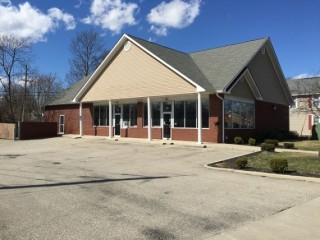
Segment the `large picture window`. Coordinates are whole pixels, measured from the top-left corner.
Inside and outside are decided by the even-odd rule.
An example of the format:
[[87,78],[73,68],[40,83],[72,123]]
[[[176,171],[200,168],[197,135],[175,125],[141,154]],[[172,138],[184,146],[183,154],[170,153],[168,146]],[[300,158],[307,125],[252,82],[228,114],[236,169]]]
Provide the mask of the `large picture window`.
[[174,106],[174,127],[184,127],[185,125],[185,102],[183,101],[175,101]]
[[185,127],[197,128],[197,101],[186,101],[185,104]]
[[209,113],[210,115],[209,106],[209,101],[208,99],[204,99],[203,101],[202,99],[202,128],[209,128]]
[[147,103],[144,103],[144,107],[143,118],[143,126],[148,126],[148,107]]
[[96,126],[108,126],[109,124],[109,106],[107,105],[103,105],[99,106],[94,106],[93,113],[94,115],[93,120],[94,118],[93,125]]
[[[175,127],[196,128],[197,126],[197,101],[195,100],[191,100],[189,101],[175,101],[174,106],[174,125]],[[202,128],[209,128],[209,103],[208,99],[203,99],[202,102]]]
[[136,126],[137,124],[137,105],[135,104],[124,104],[123,107],[123,121],[125,125],[130,126]]
[[254,114],[255,116],[254,107],[254,103],[250,103],[232,100],[225,100],[224,103],[224,114],[225,128],[230,128],[234,129],[238,128],[243,129],[253,129],[255,126],[255,121]]
[[152,102],[152,126],[160,126],[160,122],[161,108],[161,103],[159,102]]

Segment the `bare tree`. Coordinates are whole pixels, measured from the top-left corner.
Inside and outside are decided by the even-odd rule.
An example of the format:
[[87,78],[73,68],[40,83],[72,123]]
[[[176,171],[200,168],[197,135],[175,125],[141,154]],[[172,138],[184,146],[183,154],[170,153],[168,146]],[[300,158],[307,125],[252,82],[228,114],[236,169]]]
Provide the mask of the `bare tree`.
[[84,31],[80,32],[72,39],[69,47],[72,55],[72,59],[69,59],[70,69],[66,77],[68,84],[71,85],[89,75],[95,70],[107,55],[108,51],[104,50],[104,45],[103,40],[98,33],[92,30],[87,30],[89,31]]
[[0,36],[0,80],[4,94],[3,95],[4,100],[7,106],[8,112],[8,121],[15,122],[21,115],[17,109],[19,106],[19,101],[22,99],[18,99],[14,94],[20,91],[21,89],[19,85],[17,85],[17,81],[21,80],[21,75],[23,67],[28,60],[31,52],[31,47],[28,43],[26,39],[18,39],[11,36],[4,36]]
[[54,75],[50,74],[40,74],[34,77],[33,77],[28,86],[28,92],[30,101],[28,105],[30,115],[29,118],[30,120],[43,121],[45,106],[55,99],[57,95],[63,91],[63,85],[61,81]]

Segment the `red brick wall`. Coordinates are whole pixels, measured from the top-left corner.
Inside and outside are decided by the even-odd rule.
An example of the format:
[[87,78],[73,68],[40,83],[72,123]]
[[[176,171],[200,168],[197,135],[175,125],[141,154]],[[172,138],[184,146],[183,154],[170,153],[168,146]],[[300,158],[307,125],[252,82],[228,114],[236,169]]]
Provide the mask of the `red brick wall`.
[[237,136],[241,136],[245,140],[251,137],[256,139],[260,132],[264,132],[270,130],[282,130],[289,131],[289,107],[283,105],[265,102],[259,101],[255,101],[255,129],[225,129],[225,141],[227,142],[234,143],[233,139]]
[[[49,106],[46,107],[45,116],[46,121],[51,122],[55,122],[59,125],[59,116],[64,114],[65,118],[65,129],[64,134],[80,134],[79,125],[79,104],[69,104],[71,105]],[[85,135],[108,136],[109,128],[107,127],[99,127],[93,126],[93,104],[89,103],[85,103],[82,107],[82,116],[83,134]],[[59,132],[58,127],[57,128],[57,132]]]
[[[277,129],[289,131],[289,107],[283,105],[264,102],[260,101],[256,101],[256,127],[257,131],[265,130],[266,129]],[[276,107],[276,109],[273,108]]]
[[65,134],[79,134],[79,104],[71,104],[69,105],[51,106],[47,106],[45,112],[45,121],[50,122],[56,122],[57,124],[57,132],[59,132],[58,128],[59,120],[59,116],[64,114],[65,118]]
[[228,143],[234,143],[234,138],[241,136],[246,143],[249,138],[256,138],[256,129],[225,129],[225,142]]

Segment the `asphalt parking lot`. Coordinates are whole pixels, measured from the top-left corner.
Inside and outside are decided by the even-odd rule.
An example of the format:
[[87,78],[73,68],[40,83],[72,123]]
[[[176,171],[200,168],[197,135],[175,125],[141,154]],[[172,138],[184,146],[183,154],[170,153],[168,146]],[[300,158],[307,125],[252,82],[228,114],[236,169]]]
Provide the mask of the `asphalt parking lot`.
[[68,138],[54,138],[50,139],[15,142],[0,140],[0,239],[209,239],[221,233],[267,217],[295,206],[320,197],[320,184],[314,183],[252,176],[229,172],[223,172],[205,168],[203,164],[248,153],[248,150],[232,150],[212,145],[206,148],[178,145],[163,145],[159,143],[148,143],[113,141],[97,138],[72,139]]

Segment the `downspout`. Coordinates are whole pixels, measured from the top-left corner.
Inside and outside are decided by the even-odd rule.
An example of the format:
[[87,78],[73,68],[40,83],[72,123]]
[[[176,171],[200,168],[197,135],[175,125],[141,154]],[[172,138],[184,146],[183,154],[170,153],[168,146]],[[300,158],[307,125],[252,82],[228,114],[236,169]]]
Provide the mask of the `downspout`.
[[225,131],[224,122],[224,100],[220,95],[219,97],[219,93],[216,93],[216,95],[222,102],[222,125],[221,123],[222,129],[222,143],[225,143],[225,136],[224,129]]
[[83,109],[82,102],[80,102],[79,105],[79,136],[82,137],[83,135],[83,120],[82,115]]

